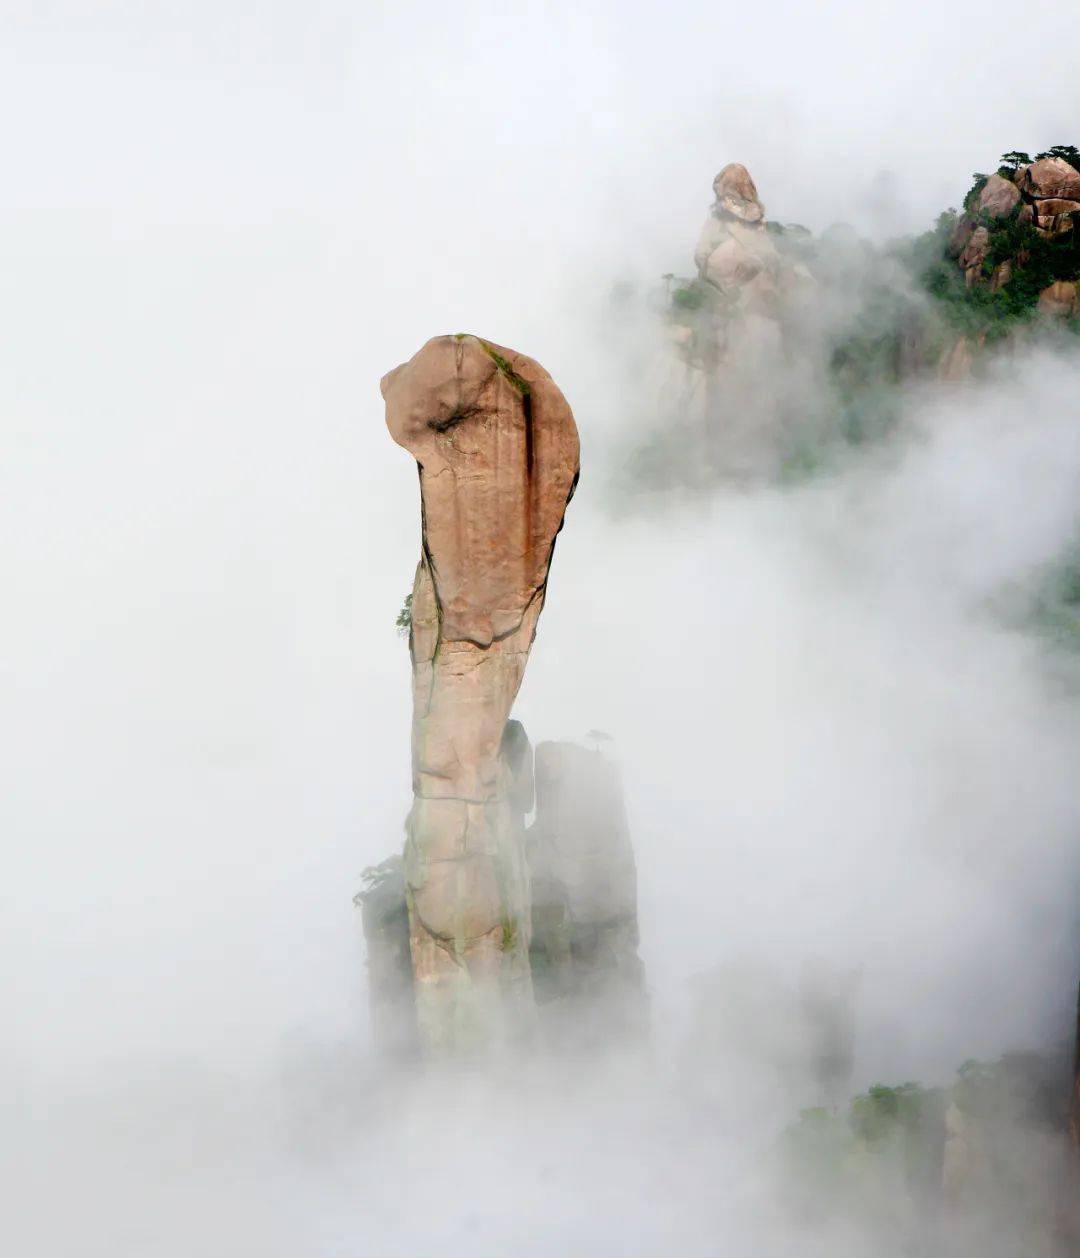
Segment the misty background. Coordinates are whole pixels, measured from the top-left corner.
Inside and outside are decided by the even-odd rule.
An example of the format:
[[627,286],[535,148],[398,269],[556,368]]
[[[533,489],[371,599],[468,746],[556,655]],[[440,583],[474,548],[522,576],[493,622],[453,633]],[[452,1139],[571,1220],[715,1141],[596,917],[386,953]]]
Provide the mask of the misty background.
[[[5,164],[0,233],[4,738],[2,810],[7,1175],[21,1253],[188,1253],[211,1224],[221,1253],[378,1254],[473,1234],[472,1253],[526,1230],[538,1254],[574,1243],[579,1210],[615,1220],[610,1252],[657,1253],[676,1231],[693,1250],[705,1183],[738,1161],[713,1128],[693,1127],[689,1147],[709,1150],[650,1227],[635,1210],[667,1161],[665,1094],[626,1084],[649,1140],[614,1139],[628,1113],[618,1086],[554,1113],[513,1112],[507,1131],[458,1102],[478,1178],[506,1177],[494,1239],[441,1181],[422,1106],[402,1117],[376,1085],[341,1104],[369,1068],[363,946],[353,897],[363,868],[398,847],[409,799],[409,664],[393,620],[411,583],[420,534],[416,468],[386,434],[377,380],[434,334],[470,330],[536,357],[568,396],[582,435],[582,480],[557,549],[547,603],[516,711],[534,741],[608,730],[618,743],[639,870],[642,940],[660,1059],[683,1060],[694,975],[748,956],[789,971],[812,952],[863,967],[857,1080],[945,1077],[965,1058],[1048,1044],[1067,1030],[1075,975],[1078,706],[1070,664],[994,614],[1000,599],[1056,558],[1075,533],[1080,369],[1050,354],[1010,363],[988,384],[910,396],[903,440],[818,482],[642,505],[613,500],[611,469],[642,408],[626,358],[655,349],[608,327],[610,288],[687,269],[715,172],[729,160],[748,165],[771,217],[820,229],[840,219],[877,238],[926,228],[1000,152],[1069,140],[1078,114],[1075,12],[1063,5],[986,13],[984,6],[611,4],[158,4],[7,3],[0,10],[0,74]],[[560,1148],[547,1186],[514,1162],[518,1141]],[[593,1134],[577,1178],[559,1177],[584,1115]],[[416,1175],[444,1208],[419,1222],[407,1207]],[[352,1150],[310,1167],[310,1145]]]

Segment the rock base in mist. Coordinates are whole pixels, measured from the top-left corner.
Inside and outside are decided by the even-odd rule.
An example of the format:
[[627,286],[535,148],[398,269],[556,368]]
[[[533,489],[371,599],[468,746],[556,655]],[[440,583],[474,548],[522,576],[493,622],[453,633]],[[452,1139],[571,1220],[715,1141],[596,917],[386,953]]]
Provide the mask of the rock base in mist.
[[[592,1048],[640,1042],[648,1033],[648,1007],[643,966],[639,958],[636,867],[617,766],[603,753],[568,742],[545,742],[534,752],[520,722],[508,721],[499,751],[517,824],[534,805],[534,773],[536,817],[526,836],[527,872],[528,963],[543,1044],[554,1050]],[[356,899],[362,911],[368,955],[370,1001],[375,1045],[382,1055],[398,1059],[414,1056],[420,1043],[416,1011],[417,988],[410,956],[408,893],[400,857],[391,857],[367,873],[368,886]]]
[[643,967],[638,954],[637,876],[618,767],[604,753],[567,742],[543,742],[536,749],[536,819],[528,832],[527,849],[532,889],[533,930],[530,956],[536,997],[547,1032],[555,1043],[603,1043],[644,1034],[648,1020]]

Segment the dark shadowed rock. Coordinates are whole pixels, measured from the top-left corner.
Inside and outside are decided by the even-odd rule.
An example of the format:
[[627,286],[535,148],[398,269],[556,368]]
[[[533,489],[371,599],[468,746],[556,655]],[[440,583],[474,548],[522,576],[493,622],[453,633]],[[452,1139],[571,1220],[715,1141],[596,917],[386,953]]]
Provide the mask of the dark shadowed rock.
[[536,747],[536,819],[528,834],[528,855],[532,884],[533,914],[532,966],[537,996],[552,1034],[559,1041],[602,1041],[626,1034],[638,1035],[645,1030],[646,1004],[643,969],[638,955],[637,875],[617,766],[602,752],[567,742],[544,742]]

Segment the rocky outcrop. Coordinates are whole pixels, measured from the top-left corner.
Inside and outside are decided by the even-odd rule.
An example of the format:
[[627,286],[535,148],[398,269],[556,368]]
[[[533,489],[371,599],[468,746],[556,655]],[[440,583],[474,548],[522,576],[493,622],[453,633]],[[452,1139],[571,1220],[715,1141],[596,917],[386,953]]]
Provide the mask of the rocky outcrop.
[[[1073,232],[1080,210],[1080,172],[1061,156],[1047,156],[1010,170],[1004,167],[975,186],[965,201],[965,211],[957,221],[948,239],[947,252],[961,269],[967,289],[988,288],[991,293],[1023,291],[1019,297],[1001,307],[1005,313],[1032,306],[1042,315],[1053,319],[1072,318],[1077,312],[1075,276],[1078,269]],[[938,374],[946,379],[970,374],[971,363],[961,361],[966,353],[961,341],[944,349]],[[1037,274],[1055,281],[1035,293],[1031,277]]]
[[1076,215],[1080,210],[1080,172],[1061,157],[1045,157],[1016,170],[1014,177],[1024,203],[1021,213],[1024,220],[1032,223],[1041,234],[1048,237],[1061,236],[1073,230]]
[[530,920],[522,822],[524,790],[514,748],[506,746],[508,713],[519,688],[545,598],[554,545],[580,469],[578,437],[570,407],[546,370],[526,356],[470,335],[436,337],[381,381],[388,427],[394,439],[415,457],[420,473],[422,542],[411,602],[410,650],[413,672],[413,806],[408,818],[404,866],[415,994],[421,1040],[429,1052],[487,1046],[528,1030],[534,1011],[528,956]]
[[758,223],[764,219],[764,207],[760,202],[755,184],[746,167],[739,163],[728,163],[715,178],[713,184],[717,207],[723,212],[751,224]]
[[983,264],[989,249],[989,230],[979,219],[996,219],[1008,217],[1020,202],[1021,195],[1015,183],[999,174],[992,174],[978,193],[969,196],[966,210],[957,221],[948,242],[948,249],[964,272],[968,286],[974,285],[982,274]]
[[976,203],[976,209],[989,215],[994,218],[1004,217],[1012,213],[1020,200],[1020,192],[1015,183],[996,172],[990,176],[978,196]]
[[765,228],[764,209],[748,171],[740,163],[730,163],[714,178],[715,201],[702,228],[694,254],[699,279],[730,303],[737,303],[745,312],[768,316],[775,316],[781,268],[780,257]]
[[1006,153],[994,174],[976,176],[959,213],[949,208],[927,232],[877,245],[843,222],[814,235],[796,224],[768,220],[756,184],[744,166],[729,163],[713,180],[714,198],[695,245],[693,276],[664,275],[650,303],[662,319],[664,344],[651,363],[643,392],[654,398],[657,421],[626,463],[625,476],[646,491],[808,475],[831,443],[858,444],[883,437],[903,416],[902,385],[917,378],[964,382],[981,373],[992,357],[1057,331],[1050,321],[1080,318],[1075,286],[1080,277],[1080,150],[1060,144],[1033,162],[1020,151]]
[[557,1043],[595,1043],[644,1031],[646,1020],[644,973],[638,954],[637,877],[618,768],[606,754],[568,742],[543,742],[536,748],[536,819],[528,834],[528,860],[532,883],[533,927],[531,958],[536,995],[550,1035]]
[[1017,173],[1017,182],[1026,199],[1033,202],[1049,199],[1064,199],[1080,203],[1080,172],[1061,157],[1047,157],[1035,161],[1021,168]]
[[682,368],[667,389],[687,399],[678,406],[682,417],[695,427],[705,442],[705,461],[696,458],[691,478],[705,470],[735,479],[753,479],[773,473],[788,431],[802,422],[806,409],[794,399],[787,383],[810,368],[804,349],[804,333],[821,293],[805,261],[810,233],[797,225],[768,224],[755,184],[744,166],[730,163],[714,179],[715,198],[700,232],[694,252],[696,277],[676,282],[669,335]]
[[[1020,223],[1032,225],[1040,235],[1050,238],[1063,236],[1073,230],[1074,218],[1080,210],[1080,173],[1061,157],[1046,157],[1012,171],[1003,169],[991,175],[967,199],[964,212],[957,221],[949,240],[949,251],[963,271],[968,288],[986,279],[984,266],[997,220],[1007,219],[1016,214]],[[1023,257],[1000,262],[989,277],[991,289],[995,292],[1009,283]]]

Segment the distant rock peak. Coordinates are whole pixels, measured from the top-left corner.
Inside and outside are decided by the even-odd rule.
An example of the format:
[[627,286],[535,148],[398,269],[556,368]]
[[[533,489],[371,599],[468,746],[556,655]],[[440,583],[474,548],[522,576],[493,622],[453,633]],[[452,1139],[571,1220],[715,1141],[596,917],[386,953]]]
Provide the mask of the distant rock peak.
[[755,184],[747,168],[740,163],[729,163],[714,177],[713,186],[715,196],[714,213],[718,218],[731,217],[749,224],[762,224],[765,217],[765,209],[759,198]]

